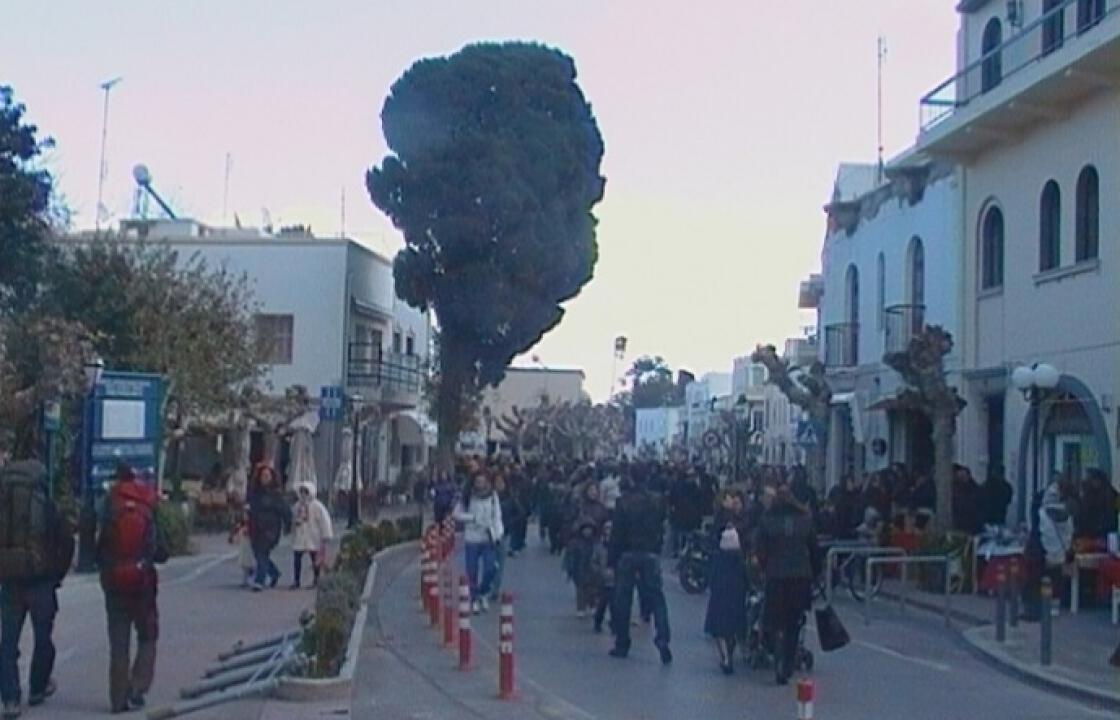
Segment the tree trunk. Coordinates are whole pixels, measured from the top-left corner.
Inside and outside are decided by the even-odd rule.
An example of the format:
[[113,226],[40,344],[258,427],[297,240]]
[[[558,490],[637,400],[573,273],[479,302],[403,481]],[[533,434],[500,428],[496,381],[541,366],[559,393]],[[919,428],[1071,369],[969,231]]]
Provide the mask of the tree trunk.
[[955,414],[938,413],[932,418],[934,451],[934,480],[937,496],[937,506],[934,521],[934,529],[941,534],[952,528],[952,478],[955,459]]
[[814,425],[813,430],[817,435],[815,444],[808,450],[808,472],[811,484],[823,499],[826,488],[826,481],[829,427],[832,409],[826,405],[822,414],[820,410],[810,413],[810,420]]
[[462,360],[464,356],[458,344],[450,334],[445,334],[442,339],[440,351],[440,378],[437,397],[438,439],[436,461],[439,469],[446,472],[452,471],[454,467],[456,447],[462,424],[461,414],[464,385],[468,378],[467,369]]

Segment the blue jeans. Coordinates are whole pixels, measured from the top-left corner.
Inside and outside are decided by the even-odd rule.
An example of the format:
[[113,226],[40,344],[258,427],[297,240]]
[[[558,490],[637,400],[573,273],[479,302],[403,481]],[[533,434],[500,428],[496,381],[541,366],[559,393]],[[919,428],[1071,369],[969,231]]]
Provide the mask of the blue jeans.
[[[488,542],[482,543],[465,543],[466,570],[471,590],[471,600],[476,600],[489,594],[497,572],[497,554],[495,544]],[[479,576],[479,564],[480,560],[482,564],[482,574],[480,583]]]
[[667,608],[663,590],[660,557],[653,553],[635,553],[627,552],[620,557],[616,573],[616,587],[614,601],[611,610],[611,620],[617,648],[627,652],[630,647],[630,621],[634,590],[637,589],[641,606],[651,612],[655,630],[654,644],[659,647],[668,647],[670,640],[670,629]]
[[53,627],[58,608],[55,583],[52,579],[24,583],[5,583],[0,590],[0,697],[4,703],[18,703],[21,699],[21,690],[18,666],[19,642],[25,620],[30,615],[34,638],[34,647],[30,668],[29,691],[32,696],[45,692],[52,673],[55,659],[55,649],[52,638]]
[[266,582],[266,576],[269,581],[277,580],[280,575],[280,571],[272,560],[271,557],[272,548],[264,549],[254,548],[254,555],[256,562],[256,571],[254,580],[254,584],[263,586]]

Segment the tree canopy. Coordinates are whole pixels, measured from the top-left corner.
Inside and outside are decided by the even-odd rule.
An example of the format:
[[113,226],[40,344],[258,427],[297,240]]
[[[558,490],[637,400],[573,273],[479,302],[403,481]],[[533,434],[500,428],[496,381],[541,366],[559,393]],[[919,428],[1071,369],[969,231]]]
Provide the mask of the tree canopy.
[[41,154],[54,146],[51,138],[39,138],[37,127],[25,120],[26,107],[15,100],[12,88],[0,85],[0,308],[9,312],[14,305],[25,306],[34,296],[39,279],[50,230],[53,180],[49,172],[39,165]]
[[631,379],[630,403],[637,409],[681,405],[684,399],[683,390],[675,381],[672,370],[662,356],[643,356],[636,359],[625,375]]
[[434,308],[441,330],[440,395],[437,400],[443,460],[458,434],[459,396],[463,388],[498,384],[513,357],[529,349],[563,318],[562,303],[574,297],[592,277],[597,258],[596,220],[591,211],[603,196],[605,181],[599,170],[604,147],[592,110],[576,82],[575,61],[558,50],[530,43],[473,44],[450,56],[421,59],[394,83],[381,113],[383,131],[391,153],[366,174],[370,198],[404,234],[405,247],[393,261],[397,295],[415,308]]

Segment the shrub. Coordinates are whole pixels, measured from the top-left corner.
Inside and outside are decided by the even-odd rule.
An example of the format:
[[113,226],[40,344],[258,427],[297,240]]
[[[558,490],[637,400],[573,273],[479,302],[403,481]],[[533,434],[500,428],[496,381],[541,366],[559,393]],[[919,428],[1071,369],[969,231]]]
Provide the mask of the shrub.
[[396,523],[397,534],[400,541],[405,542],[419,539],[421,535],[421,520],[419,516],[406,516],[398,519]]
[[311,673],[313,677],[326,677],[338,674],[345,657],[350,632],[357,610],[357,604],[361,590],[356,576],[346,571],[327,575],[318,587],[316,598],[316,611],[314,620],[303,636],[303,650],[312,658]]
[[162,502],[157,505],[155,513],[155,520],[158,530],[165,540],[169,554],[173,556],[186,555],[192,552],[190,537],[190,521],[186,513],[180,505],[168,502]]

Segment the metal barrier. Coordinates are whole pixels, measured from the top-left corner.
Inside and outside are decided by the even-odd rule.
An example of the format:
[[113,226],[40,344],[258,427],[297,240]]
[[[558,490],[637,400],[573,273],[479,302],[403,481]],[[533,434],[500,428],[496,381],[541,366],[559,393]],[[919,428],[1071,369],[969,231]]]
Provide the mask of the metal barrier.
[[[950,590],[951,579],[949,568],[952,558],[946,555],[926,555],[922,556],[872,557],[868,559],[865,581],[872,576],[874,567],[892,564],[900,565],[901,579],[899,597],[900,609],[905,612],[909,590],[907,574],[907,570],[910,565],[925,564],[938,564],[942,566],[944,574],[943,581],[943,588],[945,600],[943,613],[947,627],[951,627],[951,600],[952,594]],[[863,603],[865,624],[870,624],[870,607],[872,598],[868,595]]]
[[[824,588],[826,600],[831,604],[832,598],[832,578],[835,567],[835,559],[840,555],[850,555],[865,556],[870,558],[877,557],[883,557],[906,556],[906,551],[901,548],[894,547],[874,546],[862,541],[842,541],[831,545],[826,553],[825,584]],[[865,582],[870,574],[869,572],[865,577]]]

